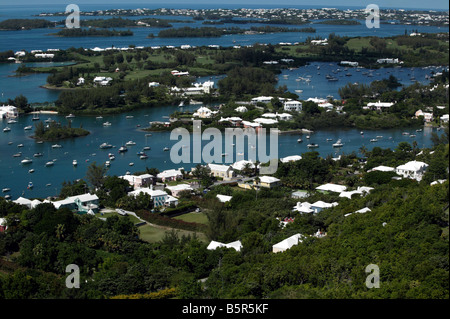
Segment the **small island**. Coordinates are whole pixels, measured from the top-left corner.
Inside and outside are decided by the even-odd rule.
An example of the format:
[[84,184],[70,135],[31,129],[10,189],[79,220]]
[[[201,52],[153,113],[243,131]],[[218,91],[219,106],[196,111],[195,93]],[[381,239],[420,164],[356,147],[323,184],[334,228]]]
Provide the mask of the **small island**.
[[63,29],[56,33],[49,34],[54,36],[63,37],[102,37],[123,36],[132,36],[133,32],[129,30],[120,31],[114,30],[109,30],[87,29],[77,29],[73,28],[75,29]]
[[320,24],[337,25],[358,25],[362,24],[358,21],[354,20],[341,20],[337,19],[335,20],[326,20],[318,22],[315,23]]
[[37,123],[35,129],[33,138],[34,138],[40,141],[54,141],[63,139],[79,137],[86,136],[90,134],[90,132],[86,130],[81,127],[77,128],[71,128],[71,122],[66,126],[60,125],[62,124],[57,122],[53,121],[46,127],[43,122]]

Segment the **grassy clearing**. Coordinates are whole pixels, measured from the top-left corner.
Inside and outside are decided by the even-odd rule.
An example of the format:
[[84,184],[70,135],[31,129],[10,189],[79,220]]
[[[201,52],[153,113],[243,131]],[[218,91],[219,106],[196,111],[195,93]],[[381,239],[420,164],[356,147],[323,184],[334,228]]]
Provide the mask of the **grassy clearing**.
[[[167,232],[169,232],[173,229],[156,227],[151,225],[145,225],[140,227],[139,228],[140,234],[140,238],[145,241],[152,243],[158,242],[162,240]],[[194,233],[202,242],[208,242],[205,234],[201,233],[197,233],[189,231],[174,229],[180,238],[183,235],[187,236],[189,235],[194,236]]]
[[206,215],[203,213],[192,212],[190,213],[184,214],[173,218],[175,219],[182,220],[188,222],[193,222],[203,224],[208,224],[208,220]]

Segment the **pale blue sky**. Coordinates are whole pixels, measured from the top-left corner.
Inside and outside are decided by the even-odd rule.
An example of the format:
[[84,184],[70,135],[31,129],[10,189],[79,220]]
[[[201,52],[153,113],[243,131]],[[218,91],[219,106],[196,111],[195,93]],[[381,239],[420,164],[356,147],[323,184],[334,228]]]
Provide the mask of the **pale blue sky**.
[[77,4],[121,4],[125,8],[127,4],[141,4],[144,6],[154,4],[166,4],[168,7],[171,4],[185,4],[187,8],[190,3],[203,4],[213,4],[220,7],[220,4],[237,4],[241,7],[245,7],[245,4],[252,5],[267,5],[281,7],[292,5],[299,5],[306,6],[309,4],[316,6],[332,7],[339,6],[352,6],[363,7],[372,3],[377,4],[380,8],[385,7],[412,8],[435,9],[449,9],[449,4],[448,0],[430,0],[426,1],[420,0],[371,0],[367,1],[343,0],[338,1],[334,0],[280,0],[276,1],[270,0],[220,0],[216,2],[208,0],[190,0],[186,1],[176,0],[158,0],[154,1],[144,0],[130,0],[132,1],[121,0],[43,0],[39,2],[32,0],[16,0],[12,2],[7,0],[0,0],[0,4],[5,5],[13,4],[14,5],[24,5],[28,4],[35,5],[39,3],[44,4],[68,4],[72,3]]

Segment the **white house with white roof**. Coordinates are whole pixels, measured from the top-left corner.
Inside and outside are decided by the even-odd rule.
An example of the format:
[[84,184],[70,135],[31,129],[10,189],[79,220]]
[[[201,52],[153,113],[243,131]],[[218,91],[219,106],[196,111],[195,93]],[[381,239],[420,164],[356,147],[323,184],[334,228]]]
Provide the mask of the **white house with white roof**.
[[251,161],[243,160],[235,162],[231,165],[234,170],[242,171],[246,166],[248,164],[251,169],[255,168],[255,164]]
[[298,212],[303,214],[304,213],[314,213],[314,211],[315,210],[311,209],[311,203],[307,202],[297,202],[296,206],[294,206],[293,210],[294,212]]
[[177,197],[180,192],[185,191],[193,191],[193,189],[190,185],[186,184],[177,184],[179,185],[170,186],[166,186],[167,189],[170,190],[171,194],[176,197]]
[[298,233],[272,246],[272,249],[273,253],[283,252],[302,242],[302,240],[304,237],[302,234]]
[[344,191],[339,194],[339,197],[346,197],[350,199],[351,199],[352,195],[357,194],[364,196],[368,194],[373,189],[372,187],[368,187],[362,186],[363,187],[359,187],[355,190],[351,191]]
[[284,102],[283,109],[286,111],[294,112],[298,112],[302,111],[302,103],[299,101],[293,100],[289,100]]
[[270,102],[274,98],[270,96],[260,96],[251,99],[251,103],[256,105],[258,103],[264,103],[266,104]]
[[352,213],[345,214],[344,217],[346,217],[353,214],[358,213],[363,213],[370,212],[371,210],[370,208],[366,207],[364,208],[363,208]]
[[170,181],[175,181],[178,179],[183,177],[183,173],[181,172],[181,168],[179,169],[171,169],[163,171],[157,174],[157,179],[159,179],[163,182]]
[[318,213],[325,209],[331,208],[338,205],[338,203],[336,202],[331,203],[327,203],[323,201],[316,201],[316,202],[310,205],[310,209],[311,209],[315,212],[313,213]]
[[0,120],[4,118],[17,118],[19,115],[18,108],[14,106],[10,105],[3,105],[1,106],[0,107]]
[[206,107],[202,106],[195,112],[193,114],[194,117],[205,118],[209,118],[214,114],[216,114],[213,111]]
[[237,241],[236,241],[226,244],[219,242],[215,241],[211,241],[209,245],[207,247],[208,250],[214,250],[221,247],[230,248],[232,248],[239,252],[242,248],[243,247],[241,242],[239,240]]
[[333,192],[340,193],[346,190],[347,188],[347,187],[343,185],[339,185],[331,183],[326,183],[328,184],[319,185],[321,186],[316,187],[316,190],[323,191],[328,191]]
[[223,203],[228,202],[232,199],[232,196],[225,195],[219,194],[216,195],[216,196],[219,200],[219,201]]
[[235,111],[240,113],[244,113],[248,111],[247,107],[243,106],[238,106],[240,107],[235,108]]
[[419,161],[411,161],[409,162],[404,164],[397,167],[396,166],[395,172],[399,175],[403,176],[405,178],[416,179],[414,180],[421,181],[423,177],[423,176],[427,169],[429,165],[426,163]]
[[368,172],[375,171],[387,172],[391,172],[395,171],[395,168],[381,165],[376,167],[375,167],[368,171]]
[[290,155],[292,156],[283,157],[285,158],[280,158],[280,161],[283,163],[291,162],[301,160],[302,158],[302,156],[298,155]]
[[370,102],[367,104],[367,108],[371,109],[375,109],[378,111],[382,111],[383,109],[387,109],[394,105],[396,103],[390,102],[383,102],[380,101],[376,102]]

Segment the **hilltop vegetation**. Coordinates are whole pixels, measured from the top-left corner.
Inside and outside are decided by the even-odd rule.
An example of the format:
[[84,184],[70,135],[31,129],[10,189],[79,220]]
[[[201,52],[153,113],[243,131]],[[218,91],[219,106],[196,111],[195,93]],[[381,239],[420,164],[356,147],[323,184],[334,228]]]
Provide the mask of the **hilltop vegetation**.
[[[206,226],[201,227],[210,240],[225,242],[241,240],[243,247],[241,252],[225,248],[206,250],[207,243],[193,237],[178,237],[175,232],[168,232],[163,239],[153,244],[139,239],[140,230],[128,217],[110,216],[104,221],[94,216],[74,214],[67,209],[56,210],[53,205],[44,202],[32,210],[0,198],[0,216],[8,220],[8,231],[0,234],[0,298],[260,298],[315,298],[370,298],[445,299],[449,297],[448,188],[448,127],[445,140],[437,142],[433,149],[423,149],[421,155],[402,144],[394,150],[376,148],[366,153],[367,165],[363,167],[355,154],[343,155],[339,161],[319,158],[316,152],[305,153],[300,161],[280,164],[276,175],[283,180],[284,186],[275,189],[245,190],[226,185],[212,187],[206,195],[189,195],[189,200],[201,207],[208,219]],[[368,169],[374,165],[390,165],[416,158],[431,164],[422,182],[369,177]],[[301,187],[309,191],[308,201],[338,201],[339,205],[314,214],[299,214],[291,211],[297,200],[291,198],[292,187]],[[351,199],[314,191],[316,186],[326,182],[343,183],[350,187],[365,186],[369,180],[374,190],[365,196],[354,195]],[[96,186],[102,202],[116,201],[121,204],[125,183],[116,177],[102,177],[102,182]],[[65,289],[65,266],[73,263],[80,266],[82,281],[79,289]],[[304,241],[282,253],[272,253],[272,245],[296,233],[306,235]],[[365,284],[367,275],[365,267],[375,263],[380,269],[380,289],[368,289]],[[277,218],[295,217],[294,221],[282,228]],[[227,203],[218,202],[216,194],[231,195],[232,199]],[[370,213],[346,215],[364,207],[371,208]],[[72,187],[82,190],[85,186],[79,183],[65,185],[69,194]],[[144,207],[141,216],[152,216],[152,221],[158,220],[159,213],[146,213]],[[447,179],[443,184],[429,185],[436,178]],[[311,236],[319,229],[327,235],[321,238]],[[145,208],[149,199],[138,198]],[[203,278],[207,278],[205,283],[198,282]],[[361,173],[348,174],[357,170]]]

